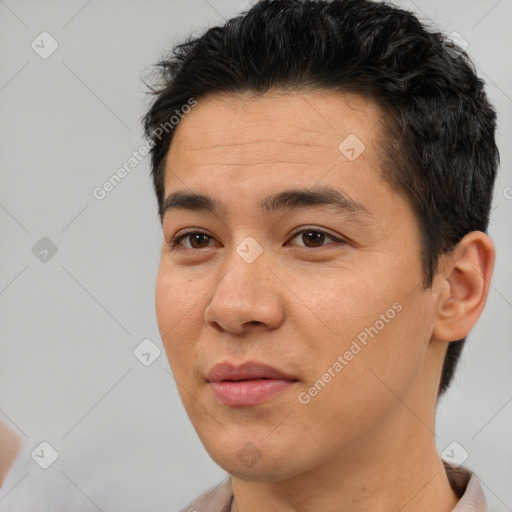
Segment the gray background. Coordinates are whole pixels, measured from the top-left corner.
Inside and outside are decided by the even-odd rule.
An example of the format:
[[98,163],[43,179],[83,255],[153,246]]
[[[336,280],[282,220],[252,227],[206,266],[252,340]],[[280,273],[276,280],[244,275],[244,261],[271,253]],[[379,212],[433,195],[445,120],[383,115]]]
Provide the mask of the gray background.
[[[0,0],[0,169],[0,216],[1,238],[0,285],[0,420],[18,432],[24,445],[0,492],[0,509],[6,512],[29,511],[172,511],[184,505],[201,491],[220,482],[226,474],[207,455],[183,411],[159,336],[154,309],[154,289],[161,239],[147,156],[103,201],[93,198],[92,189],[103,184],[143,143],[139,121],[146,104],[141,74],[185,34],[218,24],[251,4],[242,0],[61,1]],[[499,112],[499,142],[502,164],[496,187],[490,232],[498,253],[494,279],[486,310],[472,333],[454,384],[438,408],[438,451],[456,440],[470,455],[464,465],[478,472],[492,511],[512,511],[512,448],[510,438],[512,419],[512,344],[512,292],[510,219],[512,212],[511,196],[512,72],[510,64],[512,0],[454,1],[415,0],[400,3],[447,32],[458,31],[469,43],[468,51],[488,85],[489,96]],[[133,354],[134,348],[149,337],[163,353],[147,368]],[[45,471],[30,456],[44,440],[57,450],[59,458]],[[42,59],[30,45],[45,30],[60,44],[50,58]],[[31,250],[43,236],[51,240],[58,252],[43,263]]]

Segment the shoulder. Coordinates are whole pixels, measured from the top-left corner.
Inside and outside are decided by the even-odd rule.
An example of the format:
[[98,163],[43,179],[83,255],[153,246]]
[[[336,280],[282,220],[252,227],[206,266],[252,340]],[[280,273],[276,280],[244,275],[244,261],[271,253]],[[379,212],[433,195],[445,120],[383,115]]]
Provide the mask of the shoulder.
[[450,464],[443,460],[444,465],[448,478],[453,489],[459,497],[458,503],[452,512],[487,512],[488,508],[483,490],[477,476],[471,471],[461,466],[453,467]]
[[178,511],[180,512],[230,512],[233,495],[230,476],[229,475],[218,484],[208,489],[183,508]]

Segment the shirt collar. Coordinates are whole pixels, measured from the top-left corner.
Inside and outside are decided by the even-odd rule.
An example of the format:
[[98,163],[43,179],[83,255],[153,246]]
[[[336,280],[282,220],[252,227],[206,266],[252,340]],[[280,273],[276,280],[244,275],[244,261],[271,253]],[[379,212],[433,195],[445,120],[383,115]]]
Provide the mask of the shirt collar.
[[456,467],[451,466],[450,464],[443,460],[443,462],[448,479],[454,491],[459,497],[459,501],[452,512],[488,512],[486,499],[479,481],[475,474],[462,466]]

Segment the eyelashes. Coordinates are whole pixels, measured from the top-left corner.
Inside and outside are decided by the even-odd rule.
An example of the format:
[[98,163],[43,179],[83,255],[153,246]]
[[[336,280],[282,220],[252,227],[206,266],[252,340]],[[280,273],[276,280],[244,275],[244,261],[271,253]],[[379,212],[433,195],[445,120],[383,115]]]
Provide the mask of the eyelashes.
[[[172,239],[169,245],[170,245],[172,249],[175,249],[181,246],[181,240],[185,239],[186,237],[190,237],[193,235],[199,235],[206,238],[213,239],[213,237],[207,234],[200,231],[192,231],[177,236]],[[187,249],[193,249],[195,250],[197,248],[188,247],[184,247]]]
[[[342,245],[347,243],[343,238],[337,237],[323,230],[316,228],[310,227],[308,228],[303,228],[299,231],[296,231],[288,240],[292,240],[296,238],[300,235],[304,236],[300,239],[304,242],[304,237],[305,233],[309,236],[313,235],[313,244],[321,241],[322,245],[315,245],[312,247],[305,245],[298,245],[297,247],[308,249],[316,249],[332,245],[332,243],[328,244],[322,244],[327,238]],[[212,247],[212,245],[207,245],[203,247],[189,247],[183,246],[181,242],[186,239],[190,242],[193,235],[197,237],[195,243],[207,240],[206,241],[208,242],[215,239],[211,235],[199,230],[193,230],[179,234],[172,238],[167,244],[171,250],[181,250],[198,251],[201,249]]]

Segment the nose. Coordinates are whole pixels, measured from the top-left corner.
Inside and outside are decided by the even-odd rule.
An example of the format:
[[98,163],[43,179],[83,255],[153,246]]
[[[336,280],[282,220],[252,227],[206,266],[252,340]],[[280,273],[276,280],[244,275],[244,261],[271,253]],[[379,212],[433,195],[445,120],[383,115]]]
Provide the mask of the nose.
[[283,321],[284,315],[284,309],[282,293],[282,283],[273,272],[269,266],[269,262],[264,252],[254,261],[249,263],[234,250],[227,263],[223,274],[214,287],[212,297],[205,311],[205,323],[218,332],[228,332],[240,335],[257,325],[269,329],[277,329]]

